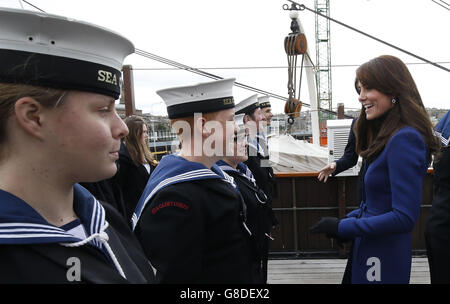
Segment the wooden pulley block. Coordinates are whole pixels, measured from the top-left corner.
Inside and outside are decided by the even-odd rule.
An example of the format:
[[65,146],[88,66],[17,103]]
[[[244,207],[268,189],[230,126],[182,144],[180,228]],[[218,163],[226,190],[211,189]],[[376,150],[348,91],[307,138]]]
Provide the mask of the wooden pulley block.
[[297,34],[297,36],[295,40],[295,49],[298,55],[299,54],[305,54],[307,50],[307,43],[306,36],[303,34]]
[[286,37],[284,42],[285,50],[288,55],[294,55],[305,54],[307,50],[307,42],[306,37],[305,35],[301,33],[296,33],[298,34],[291,34]]
[[300,114],[302,106],[302,102],[295,98],[291,98],[287,101],[286,101],[284,110],[285,114],[287,114],[293,117],[294,118],[298,118]]
[[295,99],[296,101],[293,113],[294,113],[294,118],[296,118],[300,116],[300,114],[302,106],[302,102],[296,99]]

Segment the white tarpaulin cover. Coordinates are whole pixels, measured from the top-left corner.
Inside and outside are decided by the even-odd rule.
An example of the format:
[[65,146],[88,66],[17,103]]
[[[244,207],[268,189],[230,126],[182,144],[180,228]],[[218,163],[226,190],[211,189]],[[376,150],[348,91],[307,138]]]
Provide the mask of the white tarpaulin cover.
[[270,159],[274,172],[316,172],[328,164],[328,148],[314,145],[303,140],[297,140],[290,135],[276,135],[278,136],[269,137],[269,143]]

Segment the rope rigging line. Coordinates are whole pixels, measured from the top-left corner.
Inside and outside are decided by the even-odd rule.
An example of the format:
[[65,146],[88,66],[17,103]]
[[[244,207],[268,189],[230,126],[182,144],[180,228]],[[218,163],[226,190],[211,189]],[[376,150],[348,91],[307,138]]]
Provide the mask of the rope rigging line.
[[[135,49],[136,54],[162,63],[173,66],[178,69],[182,69],[202,76],[217,80],[224,78],[210,73],[206,72],[200,69],[194,68],[171,60],[139,49]],[[259,94],[266,95],[270,97],[284,101],[287,101],[288,99],[280,95],[276,94],[253,87],[237,82],[233,84],[238,87],[252,91]],[[42,12],[46,13],[45,11],[34,5],[26,0],[18,0],[24,2]],[[337,115],[337,112],[332,111],[325,109],[320,108],[317,110],[330,114]],[[303,103],[304,106],[311,107],[308,103]],[[348,118],[352,118],[351,116],[343,115]],[[311,64],[314,61],[310,60]],[[305,54],[309,57],[309,54]],[[314,64],[312,68],[315,68]]]
[[[230,66],[232,67],[200,67],[197,69],[208,70],[243,70],[264,69],[287,69],[289,66],[234,66],[236,67]],[[140,71],[156,71],[161,70],[166,71],[175,70],[179,70],[179,68],[172,67],[162,68],[157,68],[133,67],[133,70]],[[332,64],[331,67],[334,68],[358,67],[362,64]],[[405,65],[426,65],[429,63],[423,62],[405,62]],[[308,65],[306,64],[302,67],[307,68],[315,68],[317,67],[313,65]],[[434,63],[443,64],[450,64],[450,61],[442,61]],[[323,66],[316,66],[320,68]]]
[[18,1],[22,1],[31,6],[42,12],[46,13],[45,11],[36,6],[25,0],[20,0]]
[[[438,68],[442,69],[450,73],[450,69],[444,67],[417,55],[403,49],[392,44],[382,40],[364,32],[357,29],[341,22],[332,18],[315,11],[315,10],[309,8],[304,5],[291,0],[287,0],[296,6],[296,10],[304,11],[305,9],[311,12],[327,19],[347,28],[352,30],[372,39],[384,44],[409,55],[434,66]],[[287,4],[283,5],[283,10],[290,10],[289,6]]]
[[[215,80],[224,79],[223,77],[210,73],[204,71],[200,69],[191,67],[177,62],[136,48],[135,50],[135,54],[157,61],[162,63],[176,67],[178,69],[185,70],[205,77],[210,78]],[[266,95],[270,97],[284,101],[288,100],[287,98],[280,95],[259,89],[239,82],[235,82],[234,85],[238,87],[252,91],[259,94]],[[320,108],[319,110],[329,114],[337,115],[337,112],[332,111],[325,109]],[[311,107],[308,103],[303,103],[304,106]],[[346,114],[345,117],[350,118],[354,118]]]
[[440,3],[434,0],[430,0],[433,2],[446,9],[450,11],[450,4],[447,3],[443,1],[440,1],[444,3],[448,6],[443,5]]

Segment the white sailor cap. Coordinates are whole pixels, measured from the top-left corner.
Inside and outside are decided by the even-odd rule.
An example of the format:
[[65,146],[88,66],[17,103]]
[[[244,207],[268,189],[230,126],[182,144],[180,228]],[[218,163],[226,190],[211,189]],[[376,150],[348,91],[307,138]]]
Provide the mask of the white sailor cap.
[[235,79],[236,78],[230,78],[209,82],[199,83],[194,85],[169,88],[160,90],[156,92],[164,101],[166,105],[169,119],[179,118],[192,116],[196,113],[204,113],[215,112],[227,109],[234,108],[234,100],[232,91]]
[[32,11],[14,9],[0,8],[0,82],[25,84],[64,89],[85,91],[103,94],[118,98],[120,94],[121,72],[122,64],[125,57],[134,52],[134,46],[130,41],[116,33],[104,28],[84,22],[72,20],[65,17]]
[[269,96],[260,96],[262,97],[258,97],[259,107],[262,109],[267,107],[271,107],[270,101],[269,100]]
[[257,94],[255,94],[245,99],[236,105],[235,114],[242,114],[240,113],[248,114],[252,112],[253,110],[258,108],[259,106],[258,100],[257,98]]

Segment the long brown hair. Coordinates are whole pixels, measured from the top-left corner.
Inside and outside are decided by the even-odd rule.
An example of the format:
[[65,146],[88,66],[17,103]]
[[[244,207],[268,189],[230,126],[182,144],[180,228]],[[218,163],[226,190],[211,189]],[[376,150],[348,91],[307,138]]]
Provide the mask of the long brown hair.
[[407,126],[411,126],[420,132],[427,147],[428,159],[431,160],[431,155],[439,151],[439,142],[432,132],[433,127],[425,108],[416,85],[406,65],[399,59],[393,56],[388,55],[384,55],[373,59],[361,65],[356,72],[355,87],[359,95],[358,81],[364,87],[370,89],[374,89],[388,96],[393,96],[396,100],[394,107],[387,112],[385,119],[380,126],[377,120],[367,120],[364,107],[362,107],[359,117],[354,127],[354,131],[356,136],[356,152],[364,158],[371,160],[381,153],[387,143],[394,134],[401,128]]
[[124,139],[127,149],[131,158],[136,165],[141,165],[147,163],[154,164],[154,160],[150,151],[147,143],[145,143],[141,140],[143,132],[143,128],[145,121],[141,117],[133,115],[124,119],[129,131],[128,135]]

